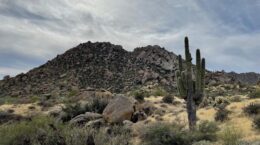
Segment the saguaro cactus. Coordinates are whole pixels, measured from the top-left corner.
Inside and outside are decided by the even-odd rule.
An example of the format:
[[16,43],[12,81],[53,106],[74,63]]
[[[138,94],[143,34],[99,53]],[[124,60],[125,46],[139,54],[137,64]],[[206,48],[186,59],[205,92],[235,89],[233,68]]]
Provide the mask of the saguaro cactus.
[[[196,65],[194,68],[192,65],[192,58],[189,49],[189,44],[188,37],[185,37],[185,59],[184,64],[185,62],[185,67],[183,67],[183,61],[181,55],[178,56],[179,63],[179,67],[177,71],[176,72],[177,83],[178,89],[180,96],[184,98],[186,100],[188,117],[189,124],[189,128],[192,130],[195,128],[196,124],[196,105],[200,104],[203,97],[204,87],[205,67],[205,60],[203,57],[201,60],[200,51],[198,48],[196,51]],[[195,78],[193,78],[193,74],[195,73]],[[195,72],[194,73],[193,72],[195,68]]]

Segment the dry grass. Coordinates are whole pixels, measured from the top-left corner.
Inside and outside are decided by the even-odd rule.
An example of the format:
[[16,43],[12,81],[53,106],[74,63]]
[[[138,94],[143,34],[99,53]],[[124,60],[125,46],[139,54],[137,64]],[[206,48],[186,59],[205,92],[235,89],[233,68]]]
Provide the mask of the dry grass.
[[[10,109],[14,111],[13,113],[19,115],[24,116],[28,116],[38,114],[42,112],[41,109],[42,108],[35,103],[29,103],[27,104],[8,104],[0,105],[0,109],[1,111],[5,111],[10,110]],[[35,107],[33,108],[35,109],[30,109],[31,106]]]
[[[249,104],[253,102],[260,102],[260,99],[247,99],[244,95],[240,97],[244,100],[240,102],[233,102],[227,106],[227,109],[232,112],[229,116],[230,119],[224,122],[219,125],[221,129],[225,128],[225,126],[229,126],[232,125],[242,131],[243,138],[242,139],[249,141],[260,140],[260,134],[257,130],[256,131],[252,125],[252,119],[244,114],[243,112],[243,108]],[[174,122],[179,121],[184,122],[188,122],[187,118],[187,114],[185,109],[183,105],[184,101],[180,99],[176,98],[174,99],[181,102],[183,102],[182,103],[176,106],[177,105],[168,105],[167,103],[167,107],[161,107],[162,102],[161,101],[162,97],[158,96],[159,97],[150,96],[152,97],[146,98],[146,100],[151,102],[154,103],[155,107],[160,109],[164,109],[165,113],[162,117],[164,122]],[[215,113],[216,113],[216,109],[212,108],[202,108],[197,111],[197,114],[199,121],[206,120],[210,121],[214,121]],[[156,121],[155,117],[149,117],[148,119],[152,122]]]

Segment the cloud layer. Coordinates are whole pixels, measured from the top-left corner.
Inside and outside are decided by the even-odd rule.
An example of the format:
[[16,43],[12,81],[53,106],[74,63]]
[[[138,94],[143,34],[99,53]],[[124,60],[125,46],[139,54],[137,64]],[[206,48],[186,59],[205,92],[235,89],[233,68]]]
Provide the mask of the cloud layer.
[[0,28],[0,78],[6,74],[15,75],[21,72],[25,72],[32,68],[44,63],[48,60],[63,52],[67,49],[89,40],[94,41],[109,41],[113,43],[122,45],[126,50],[132,50],[136,47],[141,46],[158,44],[178,54],[183,52],[183,38],[188,34],[193,51],[199,47],[207,60],[207,67],[211,70],[221,70],[243,72],[253,71],[260,72],[260,42],[260,18],[258,15],[260,12],[260,1],[256,0],[214,0],[130,0],[54,0],[39,0],[35,1],[29,0],[0,0],[0,17],[1,21]]

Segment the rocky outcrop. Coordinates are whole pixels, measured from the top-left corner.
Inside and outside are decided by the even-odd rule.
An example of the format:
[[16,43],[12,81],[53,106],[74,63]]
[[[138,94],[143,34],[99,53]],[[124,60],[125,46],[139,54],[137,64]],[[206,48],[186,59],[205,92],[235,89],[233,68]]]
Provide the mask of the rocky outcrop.
[[115,99],[111,100],[109,104],[107,105],[102,114],[106,122],[111,123],[121,123],[125,120],[131,120],[131,118],[135,111],[135,102],[129,98],[124,96],[117,96]]

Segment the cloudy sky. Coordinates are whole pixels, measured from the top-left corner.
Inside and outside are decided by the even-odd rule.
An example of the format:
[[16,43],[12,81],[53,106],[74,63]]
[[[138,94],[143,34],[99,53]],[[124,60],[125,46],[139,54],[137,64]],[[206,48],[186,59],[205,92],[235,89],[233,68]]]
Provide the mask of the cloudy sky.
[[159,45],[164,47],[168,50],[178,54],[183,52],[183,38],[187,35],[190,39],[190,44],[194,53],[195,48],[200,48],[207,61],[207,68],[211,70],[221,70],[241,72],[260,71],[260,0],[0,0],[0,79],[5,75],[15,75],[19,73],[24,72],[41,64],[72,47],[77,45],[82,42],[91,41],[109,41],[112,43],[121,45],[126,49],[130,51],[139,46],[154,45]]

